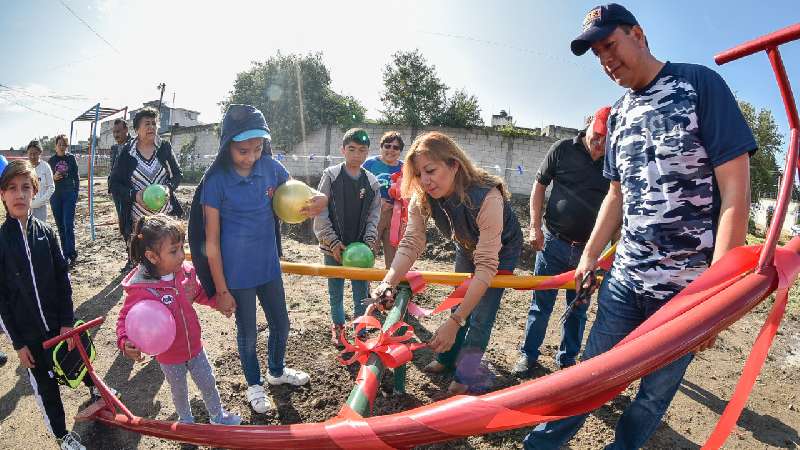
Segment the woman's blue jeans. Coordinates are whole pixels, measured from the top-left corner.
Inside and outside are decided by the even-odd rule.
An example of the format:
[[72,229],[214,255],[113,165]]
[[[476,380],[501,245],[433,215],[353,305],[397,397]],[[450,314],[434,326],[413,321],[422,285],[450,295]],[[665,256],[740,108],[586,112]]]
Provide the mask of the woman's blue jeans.
[[74,259],[77,255],[75,247],[74,221],[76,205],[78,196],[77,191],[57,191],[50,197],[50,203],[58,231],[63,254],[66,258],[70,258]]
[[[451,349],[438,355],[436,360],[448,368],[455,368],[454,378],[457,382],[471,386],[482,385],[485,374],[481,366],[481,360],[489,342],[492,330],[504,291],[502,288],[488,288],[477,305],[466,319],[466,325],[460,328],[457,333],[455,341]],[[463,251],[457,248],[455,262],[455,272],[473,273],[475,269],[474,261]],[[501,261],[498,270],[504,270],[513,271],[517,263],[516,258],[512,261]]]

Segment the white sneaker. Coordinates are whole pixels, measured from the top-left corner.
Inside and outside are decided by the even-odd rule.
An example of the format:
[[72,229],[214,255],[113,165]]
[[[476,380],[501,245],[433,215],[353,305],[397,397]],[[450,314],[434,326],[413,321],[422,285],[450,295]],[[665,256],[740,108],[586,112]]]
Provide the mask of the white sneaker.
[[284,368],[282,376],[274,377],[267,373],[267,380],[270,385],[290,384],[294,386],[301,386],[307,384],[310,378],[307,373],[297,370],[289,368]]
[[[90,389],[90,394],[93,400],[96,399],[102,398],[101,392],[100,391],[98,387],[94,386],[93,385]],[[109,386],[106,386],[110,394],[115,397],[119,398],[119,392]]]
[[59,441],[61,450],[86,450],[86,447],[81,444],[79,440],[79,436],[76,432],[72,431],[67,434]]
[[210,419],[210,424],[229,425],[240,425],[242,421],[241,417],[239,415],[225,411],[223,410],[219,415]]
[[246,396],[254,412],[262,414],[273,408],[273,406],[266,394],[263,387],[259,385],[252,385],[247,389]]

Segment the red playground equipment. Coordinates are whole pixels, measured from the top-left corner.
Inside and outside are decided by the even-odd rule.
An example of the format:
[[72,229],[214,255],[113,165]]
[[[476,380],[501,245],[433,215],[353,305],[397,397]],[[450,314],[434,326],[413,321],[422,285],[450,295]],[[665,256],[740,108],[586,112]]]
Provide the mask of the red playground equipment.
[[[763,245],[736,248],[730,252],[609,352],[553,374],[481,396],[460,395],[414,409],[377,417],[365,417],[369,411],[349,408],[350,398],[339,415],[325,422],[275,426],[185,424],[142,418],[135,415],[110,393],[100,378],[96,376],[78,336],[84,330],[100,325],[104,319],[100,317],[45,343],[49,347],[64,339],[73,339],[89,369],[88,373],[102,392],[102,398],[78,414],[77,420],[92,420],[138,433],[193,444],[232,448],[265,449],[369,448],[374,449],[401,448],[524,427],[593,410],[616,396],[636,379],[684,355],[732,324],[773,293],[777,294],[771,313],[758,336],[730,402],[704,448],[715,449],[723,445],[744,406],[783,316],[790,287],[800,271],[800,236],[783,246],[777,245],[798,166],[798,112],[777,46],[800,38],[800,23],[741,45],[716,56],[715,61],[721,65],[761,51],[767,51],[786,108],[791,134],[785,169],[774,217]],[[384,331],[397,329],[408,303],[398,298],[395,314],[390,313],[383,327]],[[359,359],[364,365],[382,370],[383,355],[371,354]],[[349,269],[355,274],[374,274],[375,269]],[[363,382],[374,390],[376,384]]]

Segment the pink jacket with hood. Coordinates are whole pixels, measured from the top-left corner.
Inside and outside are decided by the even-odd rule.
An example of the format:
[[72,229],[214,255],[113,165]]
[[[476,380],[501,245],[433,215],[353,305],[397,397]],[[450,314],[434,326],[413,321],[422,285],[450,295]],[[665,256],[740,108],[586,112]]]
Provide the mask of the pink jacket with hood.
[[127,339],[125,322],[129,309],[138,302],[146,300],[158,300],[169,309],[175,319],[176,329],[175,340],[168,350],[156,356],[157,361],[164,364],[181,364],[193,358],[202,350],[201,329],[199,320],[192,303],[199,303],[216,308],[216,298],[209,299],[200,284],[194,268],[190,262],[184,262],[172,281],[144,277],[144,268],[140,265],[133,269],[121,283],[126,293],[125,302],[118,318],[116,330],[118,339],[117,344],[121,351],[124,350],[124,344]]

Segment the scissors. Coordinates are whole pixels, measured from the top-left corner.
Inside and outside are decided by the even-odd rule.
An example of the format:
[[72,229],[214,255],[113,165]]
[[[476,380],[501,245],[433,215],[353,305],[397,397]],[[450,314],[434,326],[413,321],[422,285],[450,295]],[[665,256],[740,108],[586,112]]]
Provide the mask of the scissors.
[[394,287],[387,286],[381,294],[377,298],[368,297],[361,300],[361,304],[367,306],[372,305],[376,305],[384,303],[384,309],[390,309],[385,307],[390,305],[386,304],[387,297],[385,296],[389,293],[393,294],[392,295],[392,305],[394,302],[394,297],[397,291]]
[[576,296],[567,306],[558,323],[563,326],[568,317],[580,305],[588,302],[597,285],[597,277],[601,275],[603,270],[598,269],[594,271],[589,271],[584,274],[579,285],[576,288]]

